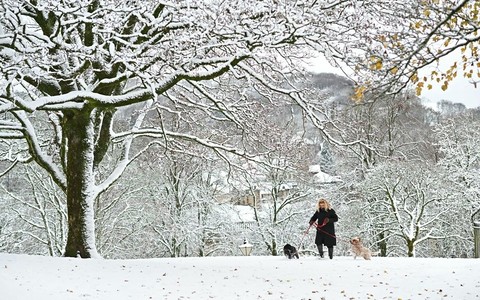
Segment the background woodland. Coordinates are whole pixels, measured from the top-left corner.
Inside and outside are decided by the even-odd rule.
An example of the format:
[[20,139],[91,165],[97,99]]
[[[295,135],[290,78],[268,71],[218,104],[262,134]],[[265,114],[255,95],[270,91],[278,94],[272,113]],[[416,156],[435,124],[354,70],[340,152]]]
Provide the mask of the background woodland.
[[[257,255],[278,255],[286,242],[314,252],[313,238],[304,234],[318,197],[329,198],[340,217],[337,227],[339,243],[337,252],[346,254],[349,248],[345,240],[352,236],[361,236],[365,243],[385,256],[415,255],[425,257],[473,256],[471,217],[478,209],[479,180],[477,175],[480,150],[479,109],[468,109],[462,104],[443,101],[434,109],[425,107],[413,93],[406,92],[401,102],[386,96],[377,97],[375,101],[356,104],[349,99],[354,90],[348,79],[332,74],[310,74],[308,86],[323,104],[339,139],[359,139],[369,143],[349,146],[328,143],[314,126],[305,126],[301,113],[291,114],[294,108],[265,105],[258,112],[259,120],[251,126],[263,139],[262,144],[275,150],[269,153],[267,165],[239,159],[228,163],[216,157],[206,157],[201,154],[166,152],[153,148],[143,154],[127,169],[117,185],[106,192],[95,202],[97,241],[102,256],[110,258],[130,258],[222,255],[238,255],[238,246],[246,238],[253,244]],[[2,196],[0,215],[0,248],[2,252],[40,254],[57,256],[62,254],[65,245],[67,220],[65,198],[46,173],[32,164],[18,166],[2,178]],[[273,116],[274,122],[263,123],[262,115]],[[111,149],[108,154],[114,156],[115,149]]]

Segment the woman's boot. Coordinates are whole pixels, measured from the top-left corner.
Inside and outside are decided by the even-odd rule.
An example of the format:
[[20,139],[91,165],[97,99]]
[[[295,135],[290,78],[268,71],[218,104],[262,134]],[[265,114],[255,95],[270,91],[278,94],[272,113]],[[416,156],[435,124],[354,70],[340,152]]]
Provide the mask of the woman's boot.
[[324,254],[323,249],[323,245],[321,244],[322,245],[317,245],[318,251],[321,258],[323,258]]
[[328,250],[328,254],[330,259],[333,259],[333,247],[329,247]]

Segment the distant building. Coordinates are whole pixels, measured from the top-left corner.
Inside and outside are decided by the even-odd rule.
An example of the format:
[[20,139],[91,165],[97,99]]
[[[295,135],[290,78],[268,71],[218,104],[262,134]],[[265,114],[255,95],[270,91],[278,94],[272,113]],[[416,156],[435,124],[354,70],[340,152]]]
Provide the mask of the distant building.
[[331,184],[343,182],[339,176],[333,176],[326,173],[322,171],[320,165],[311,165],[309,168],[309,173],[312,174],[314,184]]
[[273,196],[280,200],[286,199],[290,194],[296,190],[297,185],[293,183],[289,184],[282,184],[277,187],[277,191],[275,195],[272,195],[274,189],[271,185],[265,184],[261,187],[255,187],[251,190],[245,191],[235,199],[234,204],[255,207],[259,208],[263,202],[273,202]]

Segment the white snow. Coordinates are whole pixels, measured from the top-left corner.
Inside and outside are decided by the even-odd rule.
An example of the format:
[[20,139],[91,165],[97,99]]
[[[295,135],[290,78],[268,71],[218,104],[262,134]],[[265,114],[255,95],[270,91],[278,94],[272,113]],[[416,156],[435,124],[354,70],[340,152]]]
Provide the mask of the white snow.
[[244,222],[254,222],[255,220],[254,210],[253,207],[244,205],[234,205],[230,211],[231,213],[232,211],[231,220],[234,222],[239,222],[237,221]]
[[313,174],[314,180],[317,183],[330,183],[341,182],[341,178],[337,176],[332,176],[322,171],[320,165],[312,165],[310,166],[309,167],[309,172]]
[[247,256],[192,258],[165,258],[134,260],[114,260],[47,257],[11,254],[0,254],[0,298],[4,300],[22,300],[26,299],[47,300],[91,299],[113,300],[132,299],[138,300],[147,299],[401,299],[479,299],[480,285],[480,259],[440,258],[373,257],[371,261],[350,257],[336,257],[332,260],[301,256],[299,260],[289,260],[282,256]]

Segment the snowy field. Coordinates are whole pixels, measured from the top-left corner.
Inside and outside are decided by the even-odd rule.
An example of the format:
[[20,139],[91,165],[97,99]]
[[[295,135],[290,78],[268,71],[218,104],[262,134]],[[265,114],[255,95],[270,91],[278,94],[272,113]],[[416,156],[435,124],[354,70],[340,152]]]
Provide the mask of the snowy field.
[[0,254],[0,300],[57,300],[80,299],[111,300],[132,299],[136,300],[151,299],[273,299],[403,299],[480,299],[480,259],[400,258],[386,258],[374,257],[371,261],[350,257],[336,257],[332,260],[313,257],[302,257],[298,260],[289,260],[282,256],[274,257],[254,256],[246,257],[168,258],[137,260],[89,260],[22,255]]

